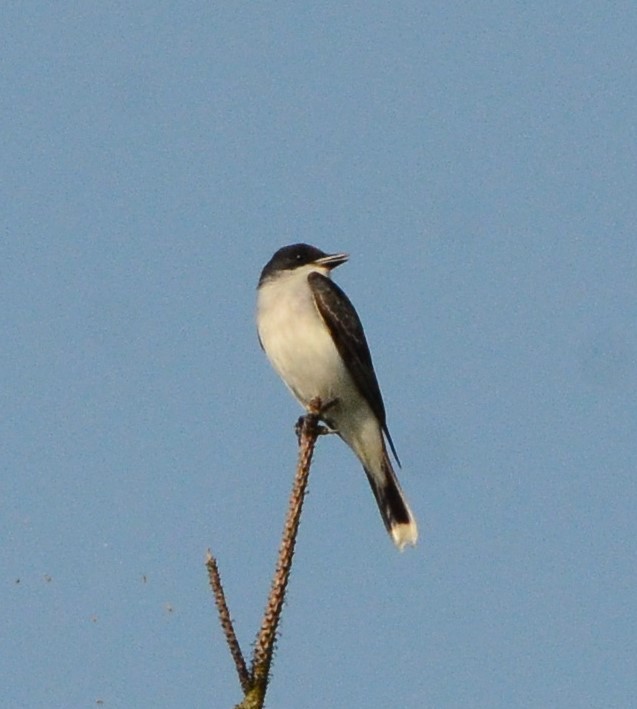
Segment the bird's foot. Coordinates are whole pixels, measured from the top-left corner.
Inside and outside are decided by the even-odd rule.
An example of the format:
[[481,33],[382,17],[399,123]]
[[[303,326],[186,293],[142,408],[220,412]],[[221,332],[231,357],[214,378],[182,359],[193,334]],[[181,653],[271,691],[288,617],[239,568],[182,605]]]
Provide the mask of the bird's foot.
[[[308,413],[304,416],[299,417],[295,426],[295,432],[300,442],[303,424],[307,415],[316,418],[316,427],[317,435],[326,435],[338,432],[331,427],[324,417],[325,412],[338,403],[338,398],[329,399],[324,405],[319,397],[316,397],[309,402],[307,409]],[[322,420],[326,425],[319,424],[318,420]]]
[[[325,435],[334,434],[338,432],[331,428],[326,425],[320,424],[316,424],[316,431],[317,435]],[[302,432],[303,426],[306,416],[300,416],[297,421],[294,428],[297,438],[300,443]],[[306,414],[311,416],[315,416],[315,414]]]

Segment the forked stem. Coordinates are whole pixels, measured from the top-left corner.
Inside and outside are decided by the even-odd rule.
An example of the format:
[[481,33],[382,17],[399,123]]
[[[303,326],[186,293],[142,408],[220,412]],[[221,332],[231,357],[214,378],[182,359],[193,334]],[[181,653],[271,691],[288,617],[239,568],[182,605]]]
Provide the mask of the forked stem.
[[298,421],[297,432],[299,439],[299,457],[274,575],[260,630],[255,643],[250,670],[248,670],[236,636],[226,601],[216,561],[209,550],[206,565],[222,628],[234,661],[245,699],[234,709],[263,709],[277,637],[277,631],[283,607],[291,570],[302,509],[307,487],[314,448],[318,436],[331,431],[319,424],[323,409],[319,398],[310,403],[307,414]]

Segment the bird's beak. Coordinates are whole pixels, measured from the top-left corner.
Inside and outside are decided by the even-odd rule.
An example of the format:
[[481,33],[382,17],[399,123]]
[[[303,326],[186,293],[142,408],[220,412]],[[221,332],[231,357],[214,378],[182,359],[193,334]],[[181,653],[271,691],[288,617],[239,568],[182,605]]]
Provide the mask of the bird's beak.
[[331,254],[318,259],[314,262],[318,265],[325,267],[330,270],[344,263],[348,260],[349,256],[347,253],[338,253],[336,254]]

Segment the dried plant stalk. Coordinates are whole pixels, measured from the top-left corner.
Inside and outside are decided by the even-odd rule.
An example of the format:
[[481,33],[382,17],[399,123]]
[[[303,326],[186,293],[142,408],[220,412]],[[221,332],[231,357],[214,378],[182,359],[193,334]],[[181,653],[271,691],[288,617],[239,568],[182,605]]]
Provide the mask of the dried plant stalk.
[[216,560],[209,549],[206,564],[208,572],[210,585],[213,591],[215,602],[218,610],[220,621],[225,637],[236,667],[242,689],[246,695],[251,687],[252,683],[234,628],[225,597]]
[[255,685],[267,684],[276,638],[276,633],[282,611],[294,553],[296,540],[304,498],[306,493],[310,467],[315,444],[319,431],[318,420],[319,402],[302,420],[300,435],[300,444],[299,459],[294,484],[291,495],[275,574],[260,631],[255,644],[252,665],[252,675]]
[[320,425],[321,402],[317,398],[310,405],[308,413],[300,419],[297,430],[299,434],[299,458],[287,514],[274,577],[260,630],[255,643],[250,671],[247,667],[239,645],[227,605],[216,561],[209,550],[206,565],[220,620],[239,678],[245,699],[234,709],[263,709],[279,622],[283,607],[292,564],[302,508],[307,488],[310,467],[317,436],[330,431]]

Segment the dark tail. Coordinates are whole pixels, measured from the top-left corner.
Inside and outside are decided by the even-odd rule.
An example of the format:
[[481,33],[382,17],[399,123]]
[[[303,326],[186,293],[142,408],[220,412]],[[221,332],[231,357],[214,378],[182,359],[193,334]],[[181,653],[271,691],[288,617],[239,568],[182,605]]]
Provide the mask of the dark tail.
[[398,482],[397,478],[386,453],[385,453],[381,471],[374,473],[365,468],[366,474],[379,508],[384,523],[396,546],[401,550],[407,545],[415,545],[418,537],[418,531],[416,522]]

